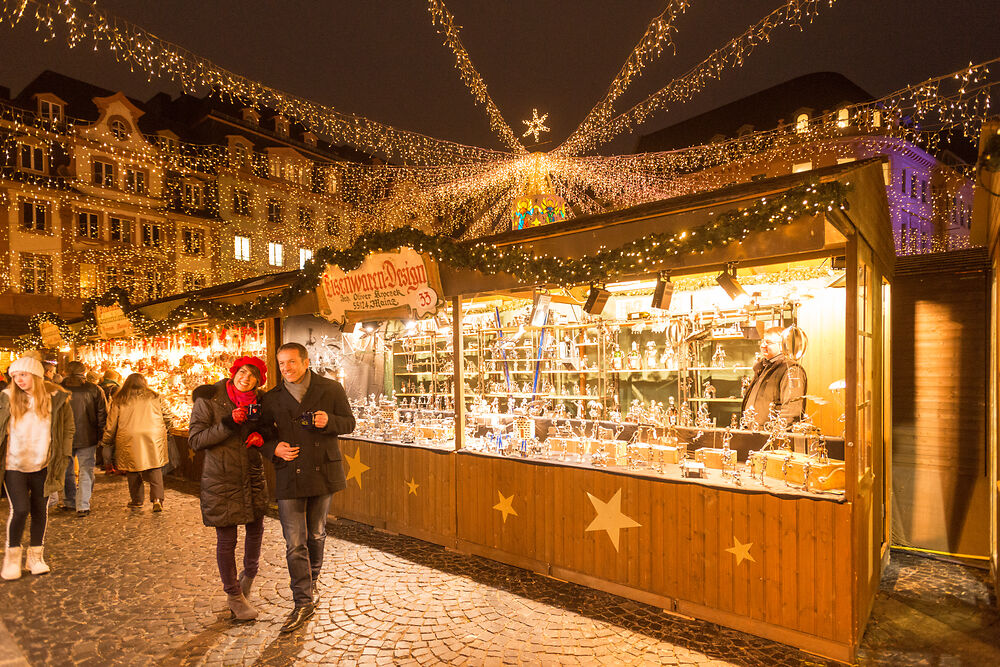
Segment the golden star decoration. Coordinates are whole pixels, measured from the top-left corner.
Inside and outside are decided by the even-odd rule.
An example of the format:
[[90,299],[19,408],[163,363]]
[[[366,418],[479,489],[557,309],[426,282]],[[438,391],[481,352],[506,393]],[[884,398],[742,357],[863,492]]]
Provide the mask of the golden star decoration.
[[408,494],[417,495],[417,489],[420,485],[415,482],[415,478],[411,478],[411,480],[404,483],[408,488]]
[[513,493],[510,497],[506,497],[499,491],[497,491],[500,500],[497,504],[493,506],[493,509],[501,512],[502,514],[503,523],[505,524],[508,515],[519,516],[512,506],[514,495]]
[[360,455],[360,446],[353,457],[347,455],[344,459],[348,462],[349,470],[345,481],[348,482],[353,478],[357,483],[360,490],[361,488],[361,474],[370,469],[371,468],[361,462]]
[[748,560],[752,562],[756,562],[752,555],[750,553],[750,549],[753,545],[753,543],[742,544],[734,535],[734,546],[724,550],[732,554],[736,557],[736,565],[742,564],[743,560]]
[[610,499],[607,504],[588,492],[587,495],[598,514],[585,530],[585,532],[602,530],[606,531],[616,550],[619,551],[619,536],[622,529],[642,526],[637,522],[621,512],[621,488]]
[[534,136],[534,139],[537,144],[540,132],[548,132],[551,130],[543,124],[548,115],[547,113],[539,117],[538,114],[537,109],[533,109],[533,117],[530,121],[526,119],[522,121],[528,128],[521,137],[527,137],[529,134]]

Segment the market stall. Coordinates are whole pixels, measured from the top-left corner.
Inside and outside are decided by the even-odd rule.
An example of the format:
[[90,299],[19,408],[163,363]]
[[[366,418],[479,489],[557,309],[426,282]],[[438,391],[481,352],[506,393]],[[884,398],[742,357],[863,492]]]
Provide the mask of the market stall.
[[[317,290],[317,312],[342,326],[342,349],[363,349],[374,379],[350,392],[359,427],[341,441],[349,488],[335,496],[331,513],[606,590],[849,661],[864,629],[887,549],[886,461],[887,313],[893,258],[881,166],[876,159],[504,234],[448,253],[448,259],[413,270],[416,262],[374,256],[347,272],[331,266]],[[779,346],[787,371],[777,408],[756,401],[763,340]]]

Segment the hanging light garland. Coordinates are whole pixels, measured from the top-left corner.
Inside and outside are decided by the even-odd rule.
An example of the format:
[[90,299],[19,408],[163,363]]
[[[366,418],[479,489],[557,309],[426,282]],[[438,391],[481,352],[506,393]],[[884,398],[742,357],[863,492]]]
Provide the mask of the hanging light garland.
[[485,106],[491,128],[505,145],[516,153],[524,153],[525,149],[505,120],[489,94],[485,83],[473,64],[459,37],[459,27],[455,24],[454,17],[446,7],[443,0],[428,0],[428,10],[432,18],[432,24],[438,27],[438,33],[444,35],[445,43],[456,57],[456,66],[463,82],[469,89],[476,101]]

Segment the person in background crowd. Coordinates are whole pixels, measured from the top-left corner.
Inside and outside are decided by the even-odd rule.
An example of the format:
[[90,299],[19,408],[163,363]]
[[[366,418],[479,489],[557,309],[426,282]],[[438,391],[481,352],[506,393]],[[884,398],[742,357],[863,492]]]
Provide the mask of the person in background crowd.
[[[98,385],[104,392],[107,404],[110,405],[112,399],[119,388],[121,383],[121,378],[120,374],[113,370],[108,369],[104,374]],[[115,470],[114,461],[114,447],[106,445],[101,447],[103,463],[105,474],[114,474],[120,471]]]
[[[87,371],[85,378],[86,382],[96,385],[100,382],[100,376],[92,371]],[[102,392],[103,395],[103,389]]]
[[107,425],[103,438],[104,447],[114,444],[116,468],[127,472],[130,500],[127,507],[140,508],[144,503],[143,480],[148,483],[154,512],[162,512],[164,499],[163,468],[168,462],[168,433],[171,423],[170,414],[159,395],[149,389],[146,379],[137,372],[127,377],[120,390],[115,394],[108,412]]
[[[204,450],[205,454],[200,490],[201,511],[204,525],[216,528],[217,538],[216,554],[220,575],[233,618],[241,622],[257,618],[258,612],[247,600],[259,566],[267,493],[260,447],[263,439],[256,425],[260,417],[260,386],[266,383],[267,365],[257,357],[240,357],[230,368],[230,379],[197,388],[193,394],[194,403],[189,427],[189,447],[193,450]],[[239,524],[245,527],[243,571],[237,576],[235,553]]]
[[74,421],[68,393],[59,387],[44,380],[44,370],[38,359],[22,357],[11,364],[8,370],[11,377],[11,384],[0,393],[0,482],[10,502],[4,558],[0,576],[5,580],[18,579],[22,573],[21,557],[23,532],[29,515],[31,519],[29,544],[25,566],[33,575],[47,574],[50,570],[44,559],[43,544],[47,519],[47,497],[62,488],[66,468],[70,459],[74,434]]
[[0,371],[0,391],[5,390],[8,385],[8,383],[5,375],[3,371]]
[[57,371],[57,362],[50,360],[43,360],[43,365],[45,373],[45,379],[50,382],[56,384],[61,384],[64,378]]
[[356,424],[344,388],[336,381],[310,372],[308,354],[303,345],[288,342],[277,349],[277,361],[284,382],[266,393],[262,399],[266,437],[262,453],[274,462],[279,516],[286,544],[286,556],[294,607],[280,631],[291,632],[302,626],[315,612],[326,534],[326,522],[332,494],[347,487],[337,435],[352,432]]
[[80,361],[72,361],[66,366],[67,376],[63,383],[63,388],[70,392],[70,400],[75,422],[75,432],[72,455],[77,461],[79,468],[79,489],[75,483],[74,466],[69,464],[66,472],[63,502],[63,509],[76,510],[77,516],[84,517],[90,514],[90,503],[94,480],[94,471],[96,451],[105,429],[107,414],[104,392],[95,384],[87,381],[83,378],[87,368]]

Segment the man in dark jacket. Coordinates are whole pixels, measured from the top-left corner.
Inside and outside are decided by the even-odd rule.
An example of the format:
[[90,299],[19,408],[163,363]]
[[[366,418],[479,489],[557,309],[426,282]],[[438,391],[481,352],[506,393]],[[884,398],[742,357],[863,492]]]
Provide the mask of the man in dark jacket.
[[280,631],[289,633],[301,626],[315,611],[318,578],[321,570],[326,533],[326,520],[333,493],[346,488],[345,476],[337,436],[354,431],[355,421],[343,387],[338,382],[318,375],[309,370],[307,349],[296,343],[287,343],[277,349],[277,362],[283,381],[263,396],[263,423],[267,425],[262,453],[274,463],[279,514],[286,545],[286,558],[295,607]]
[[77,489],[73,464],[69,465],[66,471],[63,508],[69,510],[76,509],[77,516],[84,517],[90,514],[90,503],[93,485],[96,451],[104,432],[107,416],[105,397],[103,392],[97,385],[85,380],[86,366],[77,360],[67,364],[67,375],[62,386],[71,393],[70,400],[76,426],[73,444],[73,455],[77,460],[79,468],[79,489]]
[[782,343],[782,328],[772,327],[765,331],[760,344],[761,358],[754,366],[754,374],[750,385],[743,398],[741,410],[745,412],[749,407],[753,407],[756,414],[757,428],[761,428],[767,422],[772,402],[787,426],[802,419],[804,409],[807,378],[805,371],[799,364],[784,355]]

